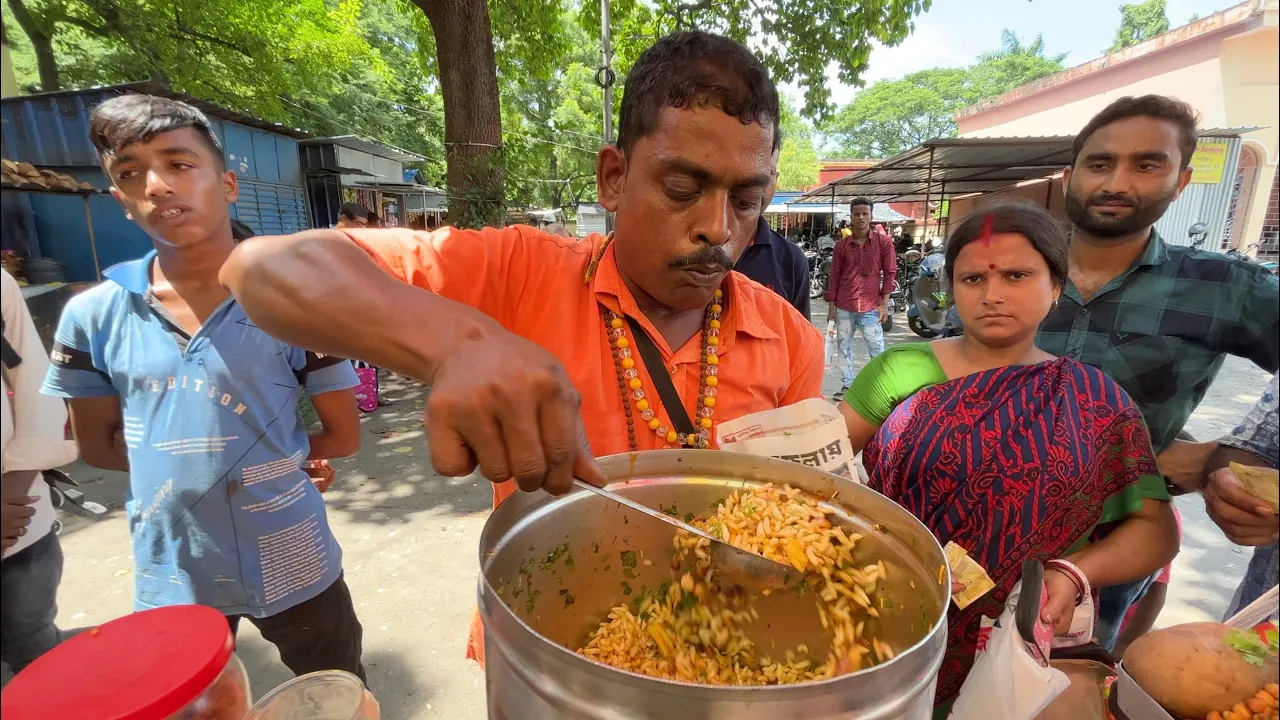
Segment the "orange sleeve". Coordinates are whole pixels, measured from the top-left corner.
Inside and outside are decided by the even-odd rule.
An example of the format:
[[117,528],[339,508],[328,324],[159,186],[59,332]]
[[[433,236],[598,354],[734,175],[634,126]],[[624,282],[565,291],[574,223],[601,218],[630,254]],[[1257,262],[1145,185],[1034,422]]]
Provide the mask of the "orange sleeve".
[[824,341],[822,334],[798,313],[793,313],[794,317],[789,316],[787,332],[787,341],[791,360],[790,375],[790,383],[780,400],[780,406],[790,405],[803,400],[822,397],[821,387],[824,373],[824,363],[823,359]]
[[472,230],[445,228],[431,232],[402,229],[343,229],[355,244],[365,250],[383,270],[402,281],[480,310],[508,326],[527,284],[529,271],[535,264],[529,253],[549,244],[529,241],[523,228],[509,227]]

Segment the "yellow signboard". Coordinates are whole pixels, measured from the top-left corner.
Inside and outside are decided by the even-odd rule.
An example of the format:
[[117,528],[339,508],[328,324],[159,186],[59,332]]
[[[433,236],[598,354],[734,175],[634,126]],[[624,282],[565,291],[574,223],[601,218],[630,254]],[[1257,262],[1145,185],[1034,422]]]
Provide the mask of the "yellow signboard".
[[1199,142],[1191,160],[1191,165],[1193,172],[1190,182],[1204,184],[1218,184],[1222,179],[1227,162],[1229,144],[1221,142]]

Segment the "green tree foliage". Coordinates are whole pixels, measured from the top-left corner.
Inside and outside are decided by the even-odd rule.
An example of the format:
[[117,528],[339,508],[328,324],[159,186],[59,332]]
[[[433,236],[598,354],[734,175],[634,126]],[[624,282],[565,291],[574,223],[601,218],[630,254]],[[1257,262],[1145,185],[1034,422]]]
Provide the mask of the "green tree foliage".
[[[979,55],[979,62],[987,62],[998,59],[1012,57],[1022,57],[1045,58],[1044,52],[1045,48],[1043,36],[1039,33],[1033,42],[1024,44],[1012,30],[1006,28],[1001,30],[1001,48]],[[1054,62],[1061,63],[1067,58],[1067,52],[1047,58]]]
[[[776,0],[770,3],[753,0],[619,0],[610,8],[619,66],[628,69],[640,53],[659,37],[678,30],[698,29],[723,34],[747,45],[763,60],[775,82],[798,85],[803,93],[802,115],[813,118],[825,117],[833,110],[826,72],[834,65],[838,79],[847,85],[859,85],[875,41],[887,46],[897,45],[910,34],[913,18],[929,8],[932,0]],[[600,24],[599,3],[583,2],[580,20],[589,33],[598,38]]]
[[783,95],[781,119],[782,143],[778,164],[777,190],[801,190],[816,186],[821,165],[814,141],[814,129],[796,110],[790,98]]
[[[594,199],[594,155],[600,144],[600,91],[593,81],[599,62],[599,3],[589,0],[2,0],[19,82],[29,91],[151,79],[228,107],[321,134],[357,134],[427,156],[423,167],[431,181],[447,185],[458,224],[499,223],[505,200],[570,208],[576,201]],[[931,0],[783,0],[765,4],[750,0],[615,0],[611,25],[616,44],[614,110],[616,117],[626,72],[643,50],[667,32],[696,28],[719,32],[743,41],[764,60],[777,81],[800,87],[799,112],[789,112],[782,162],[784,184],[807,185],[816,168],[813,131],[800,117],[820,118],[832,110],[825,73],[833,69],[842,82],[858,85],[874,42],[894,46],[909,34],[913,17],[928,8]]]
[[261,115],[279,117],[285,113],[280,96],[291,91],[333,92],[341,74],[357,62],[370,60],[370,48],[356,30],[360,2],[347,0],[327,6],[324,0],[7,0],[10,9],[23,28],[34,27],[53,44],[54,56],[40,57],[40,38],[26,32],[38,58],[41,90],[125,80],[152,79],[197,96]]
[[892,156],[932,138],[954,136],[956,129],[953,115],[962,108],[1063,70],[1065,55],[1045,56],[1043,40],[1039,36],[1031,44],[1023,44],[1012,32],[1004,30],[1001,49],[981,55],[976,63],[966,68],[937,68],[915,72],[901,78],[880,81],[861,91],[821,127],[828,141],[840,155],[847,157],[883,158]]
[[969,94],[966,85],[970,71],[959,68],[936,68],[910,74],[900,79],[880,81],[859,92],[852,102],[842,107],[824,127],[827,137],[836,143],[840,156],[873,158],[890,157],[931,138],[953,135],[956,128],[951,116],[968,103]]
[[559,24],[569,50],[560,60],[561,66],[543,75],[504,72],[500,77],[502,88],[504,144],[507,150],[507,197],[510,204],[571,209],[578,201],[595,201],[595,157],[601,143],[601,92],[593,80],[598,60],[596,46],[570,13],[564,13]]
[[1149,40],[1170,30],[1170,22],[1167,15],[1166,0],[1145,0],[1137,3],[1120,5],[1120,9],[1122,18],[1112,44],[1106,52],[1115,52],[1124,48]]

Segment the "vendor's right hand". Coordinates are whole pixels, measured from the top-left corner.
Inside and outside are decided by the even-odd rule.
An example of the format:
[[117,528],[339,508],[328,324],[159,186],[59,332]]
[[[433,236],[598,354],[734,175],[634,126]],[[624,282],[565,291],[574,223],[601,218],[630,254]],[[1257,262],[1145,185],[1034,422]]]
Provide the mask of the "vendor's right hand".
[[543,489],[556,495],[569,491],[575,476],[591,484],[604,485],[606,481],[588,448],[580,414],[580,396],[558,359],[545,349],[494,324],[481,329],[438,364],[426,408],[426,425],[432,463],[440,475],[463,476],[477,468],[493,483],[514,479],[523,491]]
[[1208,514],[1232,542],[1244,546],[1260,546],[1276,541],[1280,536],[1280,517],[1264,502],[1244,489],[1230,468],[1226,466],[1210,474],[1208,484],[1203,493]]

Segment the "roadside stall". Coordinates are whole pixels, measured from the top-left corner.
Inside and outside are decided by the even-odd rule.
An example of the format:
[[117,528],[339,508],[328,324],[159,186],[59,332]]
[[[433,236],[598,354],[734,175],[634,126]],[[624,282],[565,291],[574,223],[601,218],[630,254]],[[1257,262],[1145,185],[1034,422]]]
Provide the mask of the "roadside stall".
[[314,138],[300,142],[301,161],[311,207],[311,218],[313,227],[332,227],[337,221],[339,209],[346,202],[355,202],[376,213],[382,225],[390,227],[410,227],[410,206],[423,213],[424,224],[428,197],[444,197],[440,190],[406,179],[404,164],[425,161],[423,156],[388,145],[352,135],[323,138]]

